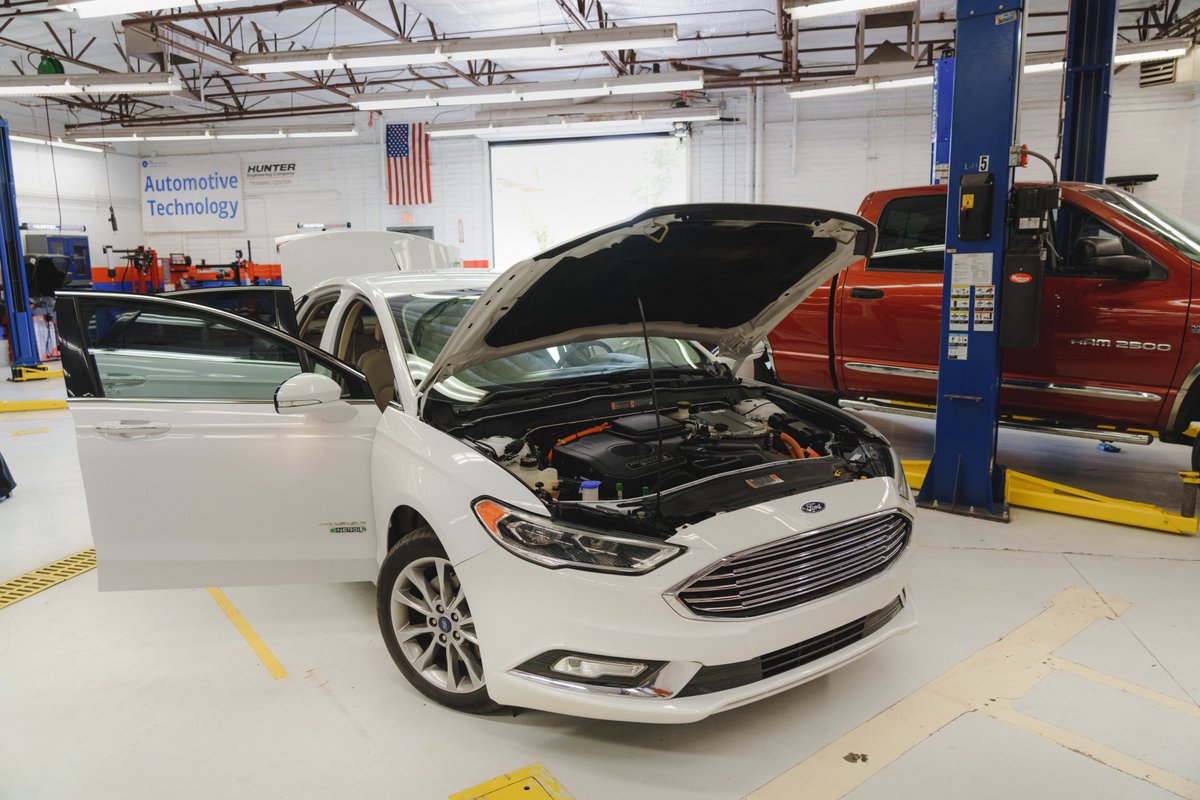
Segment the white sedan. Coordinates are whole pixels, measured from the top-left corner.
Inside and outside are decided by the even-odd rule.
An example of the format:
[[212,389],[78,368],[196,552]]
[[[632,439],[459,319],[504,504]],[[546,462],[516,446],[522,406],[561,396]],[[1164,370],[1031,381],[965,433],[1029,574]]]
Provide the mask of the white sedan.
[[287,291],[245,288],[154,297],[63,291],[57,300],[67,382],[103,590],[330,581],[375,581],[382,638],[400,670],[418,690],[445,706],[478,713],[513,705],[619,721],[688,722],[769,696],[842,666],[915,623],[908,582],[914,504],[895,455],[879,432],[836,409],[787,390],[737,379],[697,341],[737,363],[808,293],[873,246],[874,227],[858,217],[814,209],[722,204],[659,208],[555,248],[502,273],[461,270],[354,277],[321,284],[291,309]]

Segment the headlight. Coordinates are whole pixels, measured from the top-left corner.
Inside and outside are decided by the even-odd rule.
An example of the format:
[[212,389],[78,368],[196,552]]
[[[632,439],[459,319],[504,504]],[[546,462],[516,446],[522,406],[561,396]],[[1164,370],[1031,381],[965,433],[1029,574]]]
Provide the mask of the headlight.
[[559,525],[546,518],[520,512],[484,497],[472,505],[477,518],[493,538],[502,546],[519,557],[550,568],[571,568],[629,574],[642,574],[654,569],[683,552],[684,548],[652,539],[626,534],[617,534]]

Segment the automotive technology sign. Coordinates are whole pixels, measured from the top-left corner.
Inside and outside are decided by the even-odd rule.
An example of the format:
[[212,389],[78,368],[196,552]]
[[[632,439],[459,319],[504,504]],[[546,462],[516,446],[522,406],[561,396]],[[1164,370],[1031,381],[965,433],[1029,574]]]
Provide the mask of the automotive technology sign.
[[143,229],[149,232],[239,231],[245,228],[240,158],[235,155],[149,157],[141,160],[141,198]]

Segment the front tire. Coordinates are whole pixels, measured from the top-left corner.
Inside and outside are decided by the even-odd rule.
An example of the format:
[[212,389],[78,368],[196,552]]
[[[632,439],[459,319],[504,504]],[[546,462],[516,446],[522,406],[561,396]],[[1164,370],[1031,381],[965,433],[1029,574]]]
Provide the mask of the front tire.
[[480,714],[493,713],[502,708],[490,699],[485,685],[482,662],[473,619],[464,590],[436,534],[427,526],[421,526],[397,543],[385,557],[377,585],[377,609],[381,632],[388,650],[399,669],[417,690],[439,704],[462,711]]

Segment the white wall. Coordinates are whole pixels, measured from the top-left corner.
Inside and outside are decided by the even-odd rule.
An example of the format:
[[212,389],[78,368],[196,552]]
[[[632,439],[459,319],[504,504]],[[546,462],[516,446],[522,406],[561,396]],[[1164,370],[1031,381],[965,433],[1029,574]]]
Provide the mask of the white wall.
[[[349,143],[343,139],[316,140],[306,147],[281,147],[254,142],[255,147],[237,146],[231,143],[201,143],[202,152],[240,152],[244,166],[258,162],[296,162],[296,180],[292,187],[243,188],[247,225],[246,232],[201,233],[148,233],[148,243],[161,253],[181,252],[216,263],[231,261],[235,249],[244,250],[248,238],[255,261],[269,263],[275,262],[274,237],[296,233],[299,222],[351,223],[353,229],[381,230],[389,226],[433,226],[435,238],[460,249],[463,259],[491,259],[490,184],[486,143],[473,139],[438,141],[431,150],[431,180],[434,203],[415,206],[388,206],[380,131],[383,125],[370,126],[360,125],[363,135]],[[142,155],[198,153],[195,143],[172,143],[152,148],[143,144]]]
[[[763,202],[823,206],[853,212],[865,194],[876,189],[926,184],[929,180],[931,90],[927,87],[794,101],[779,89],[768,89],[765,97]],[[1138,195],[1169,210],[1200,219],[1200,82],[1139,90],[1136,70],[1126,69],[1116,77],[1110,111],[1107,174],[1159,173],[1158,181],[1137,188]],[[745,201],[747,197],[747,100],[744,92],[727,100],[726,115],[739,118],[740,123],[707,124],[692,137],[692,195],[698,201]],[[1033,149],[1052,156],[1057,146],[1060,76],[1028,76],[1022,84],[1021,141]],[[1032,180],[1048,177],[1048,171],[1036,161],[1023,174]]]
[[[133,247],[144,242],[139,207],[136,158],[126,155],[109,154],[107,158],[101,154],[35,145],[13,141],[12,149],[18,216],[22,223],[59,223],[59,206],[61,202],[61,223],[65,225],[85,225],[94,265],[106,264],[101,248],[108,243],[120,248]],[[119,229],[115,234],[108,221],[110,201],[115,210]]]

